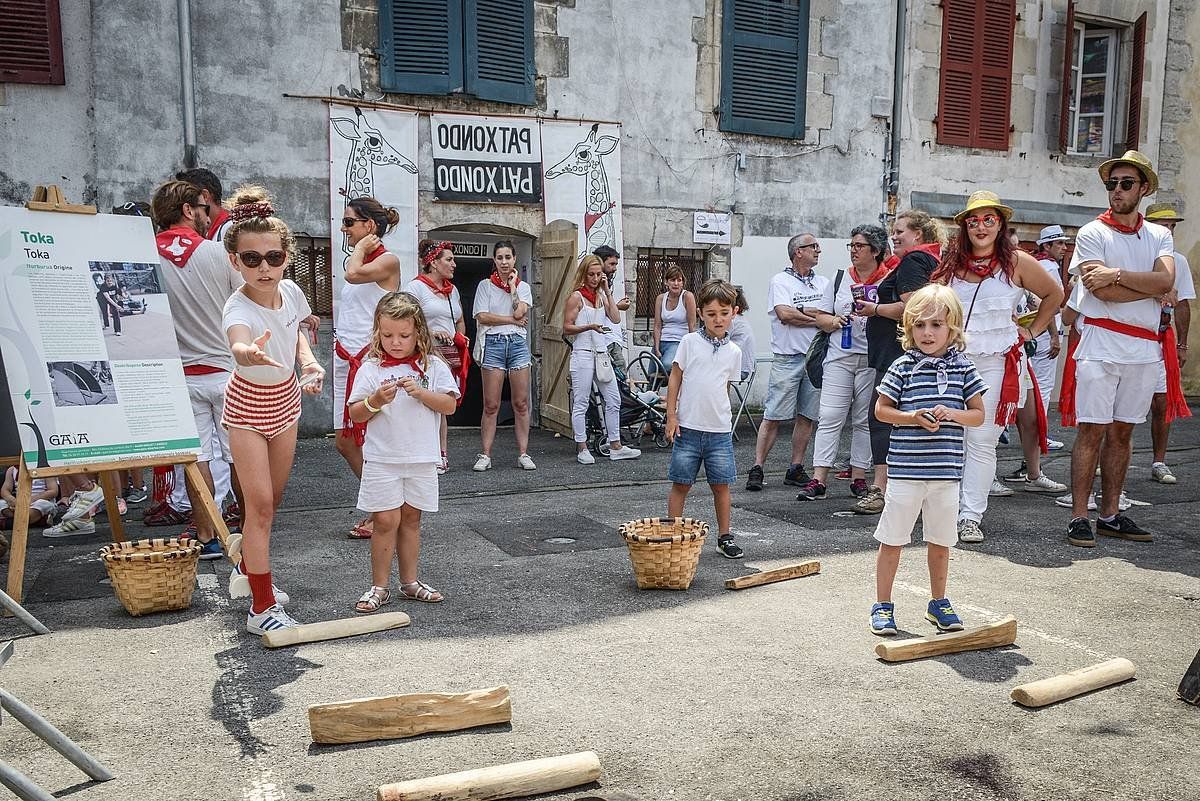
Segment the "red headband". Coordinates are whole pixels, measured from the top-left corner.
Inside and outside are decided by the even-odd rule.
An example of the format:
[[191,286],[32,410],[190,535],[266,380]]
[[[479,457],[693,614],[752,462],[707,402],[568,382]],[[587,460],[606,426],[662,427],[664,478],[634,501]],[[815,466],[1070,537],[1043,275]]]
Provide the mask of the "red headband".
[[267,201],[261,201],[252,203],[242,204],[233,207],[229,212],[229,216],[235,223],[256,218],[268,218],[274,215],[275,211],[271,204]]
[[423,266],[429,266],[435,261],[443,250],[452,250],[452,243],[448,241],[442,241],[431,248],[421,260]]

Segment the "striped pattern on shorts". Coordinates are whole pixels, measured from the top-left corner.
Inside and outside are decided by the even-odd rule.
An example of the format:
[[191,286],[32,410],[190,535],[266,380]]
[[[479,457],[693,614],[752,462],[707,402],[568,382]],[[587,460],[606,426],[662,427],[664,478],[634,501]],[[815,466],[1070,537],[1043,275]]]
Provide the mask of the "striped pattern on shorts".
[[251,382],[234,371],[226,387],[224,408],[221,423],[226,428],[236,428],[256,431],[269,440],[279,435],[297,422],[301,414],[301,390],[294,374],[284,381],[273,385],[263,385]]

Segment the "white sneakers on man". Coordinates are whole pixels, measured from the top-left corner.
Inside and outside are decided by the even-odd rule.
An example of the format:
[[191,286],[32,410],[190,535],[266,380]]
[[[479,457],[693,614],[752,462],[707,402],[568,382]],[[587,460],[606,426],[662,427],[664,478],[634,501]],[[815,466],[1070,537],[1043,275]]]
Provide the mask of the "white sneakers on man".
[[1069,488],[1064,484],[1054,481],[1042,473],[1035,479],[1026,479],[1023,485],[1023,489],[1027,492],[1044,493],[1050,493],[1055,494],[1064,492]]
[[610,460],[614,461],[639,458],[641,454],[641,450],[624,445],[620,448],[616,449],[611,449],[609,455]]
[[521,453],[517,460],[517,466],[524,470],[537,470],[536,465],[530,456],[526,453]]
[[591,452],[587,449],[579,451],[578,450],[576,458],[578,463],[584,465],[592,465],[595,463],[595,459]]
[[473,471],[478,472],[483,472],[491,468],[493,462],[488,454],[478,454],[477,459],[472,468]]
[[996,479],[993,479],[988,495],[991,497],[1008,497],[1014,495],[1014,491]]

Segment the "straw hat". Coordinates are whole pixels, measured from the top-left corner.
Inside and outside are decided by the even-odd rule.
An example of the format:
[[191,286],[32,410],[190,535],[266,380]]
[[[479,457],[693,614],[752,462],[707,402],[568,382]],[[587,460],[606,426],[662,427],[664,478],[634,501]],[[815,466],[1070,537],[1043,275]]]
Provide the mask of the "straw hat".
[[1148,158],[1137,150],[1127,150],[1122,157],[1105,161],[1099,166],[1098,171],[1102,181],[1108,181],[1111,170],[1115,167],[1123,164],[1136,168],[1144,175],[1149,186],[1147,195],[1152,194],[1158,189],[1159,179]]
[[1150,205],[1146,210],[1145,219],[1152,222],[1179,222],[1186,219],[1176,211],[1174,204],[1162,202]]
[[998,195],[991,191],[983,190],[972,193],[968,198],[966,208],[954,216],[955,223],[960,223],[975,211],[982,208],[993,208],[1000,212],[1006,222],[1012,217],[1013,209],[1002,204]]

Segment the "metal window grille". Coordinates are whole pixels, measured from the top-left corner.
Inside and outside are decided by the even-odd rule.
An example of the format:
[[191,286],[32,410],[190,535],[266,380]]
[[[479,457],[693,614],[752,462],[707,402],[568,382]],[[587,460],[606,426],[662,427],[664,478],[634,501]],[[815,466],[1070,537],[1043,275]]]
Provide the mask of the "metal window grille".
[[706,251],[702,249],[668,249],[642,248],[638,250],[635,318],[636,330],[649,330],[653,320],[655,299],[663,289],[663,276],[669,267],[678,266],[683,270],[686,289],[696,293],[706,278]]
[[286,277],[298,284],[304,292],[314,314],[320,317],[332,317],[333,307],[333,282],[331,268],[330,243],[328,239],[315,238],[303,233],[297,233],[297,257],[291,262],[286,272]]

